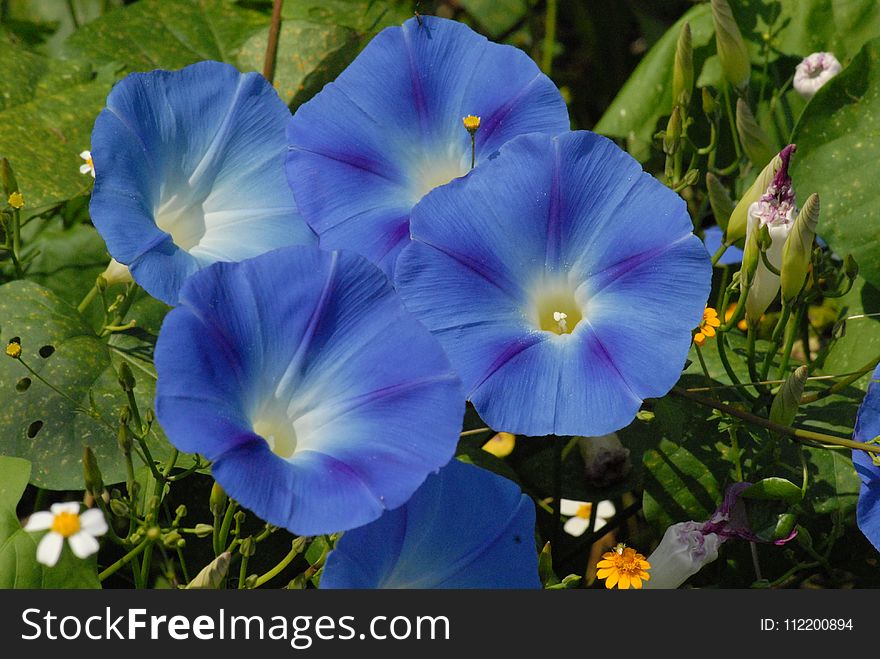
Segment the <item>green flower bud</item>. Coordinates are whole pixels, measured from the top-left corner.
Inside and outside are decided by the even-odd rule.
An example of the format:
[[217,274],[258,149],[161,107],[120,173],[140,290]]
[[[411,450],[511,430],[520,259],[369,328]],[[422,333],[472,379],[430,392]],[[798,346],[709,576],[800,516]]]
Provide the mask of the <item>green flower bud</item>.
[[678,149],[682,131],[682,120],[680,107],[677,104],[673,109],[667,124],[666,130],[663,137],[663,152],[668,155],[673,155]]
[[741,90],[748,86],[751,69],[750,59],[747,48],[729,5],[726,0],[711,0],[711,5],[715,30],[717,50],[722,70],[726,79],[737,89]]
[[85,489],[96,498],[100,497],[104,489],[103,479],[94,454],[90,447],[86,446],[83,452],[82,462],[84,474]]
[[558,579],[555,574],[552,567],[552,561],[551,546],[550,541],[546,542],[539,555],[538,564],[539,577],[542,584],[546,587],[559,583]]
[[198,538],[202,538],[210,536],[213,534],[213,526],[208,524],[202,523],[198,523],[194,528],[194,533]]
[[757,122],[747,103],[740,97],[736,105],[736,127],[743,149],[751,162],[757,166],[764,166],[772,160],[777,151],[771,139]]
[[136,385],[136,381],[132,372],[131,369],[126,362],[122,362],[119,373],[118,381],[124,392],[132,391]]
[[850,280],[854,280],[858,276],[859,270],[858,264],[854,258],[851,254],[847,254],[844,260],[843,268],[845,274]]
[[248,536],[240,543],[239,547],[239,551],[242,556],[246,556],[248,557],[253,556],[256,552],[256,544],[252,536]]
[[729,220],[734,209],[734,204],[727,190],[716,176],[710,172],[708,172],[705,179],[709,202],[716,222],[723,230],[727,229]]
[[734,243],[745,237],[748,220],[748,211],[751,204],[759,200],[764,195],[783,163],[782,158],[777,154],[761,172],[736,205],[731,213],[726,232],[726,239],[728,243]]
[[689,25],[686,21],[680,31],[675,53],[673,73],[672,91],[673,105],[679,105],[686,109],[690,102],[694,81],[693,54],[691,31]]
[[168,533],[163,536],[162,541],[164,546],[169,549],[175,549],[182,538],[179,532],[175,530]]
[[119,426],[117,433],[117,442],[124,455],[130,455],[132,448],[132,440],[130,431],[126,425],[123,424]]
[[225,492],[219,484],[220,483],[215,482],[210,493],[209,504],[209,508],[212,514],[216,517],[222,516],[224,514],[228,500],[228,497]]
[[740,286],[741,294],[745,294],[747,288],[751,286],[759,263],[761,250],[758,231],[752,231],[749,234],[745,244],[740,272]]
[[778,391],[772,403],[770,413],[770,420],[780,425],[790,426],[795,418],[808,376],[808,370],[807,366],[801,366],[792,373]]
[[129,516],[130,511],[128,506],[123,500],[113,498],[109,503],[109,507],[111,511],[115,516],[124,518]]
[[781,275],[781,287],[783,303],[789,304],[799,295],[802,289],[811,265],[813,244],[819,219],[819,196],[814,193],[807,200],[797,216],[791,231],[783,248]]
[[708,88],[703,87],[701,91],[702,101],[702,107],[704,114],[711,118],[718,110],[719,108],[717,101]]
[[682,179],[682,184],[685,186],[692,186],[698,183],[700,174],[699,170],[695,169],[691,169],[687,171]]

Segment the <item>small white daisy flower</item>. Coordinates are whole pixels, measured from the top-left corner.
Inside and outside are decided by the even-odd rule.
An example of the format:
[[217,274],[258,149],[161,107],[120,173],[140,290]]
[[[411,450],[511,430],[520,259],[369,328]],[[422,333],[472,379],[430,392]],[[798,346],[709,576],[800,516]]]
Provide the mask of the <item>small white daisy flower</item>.
[[802,97],[809,99],[826,83],[842,70],[842,66],[835,56],[829,52],[817,52],[806,57],[797,65],[794,76],[793,85],[795,89]]
[[38,562],[51,567],[56,564],[61,554],[65,538],[68,539],[71,549],[78,558],[83,559],[98,551],[99,544],[96,538],[107,532],[108,528],[102,512],[95,508],[86,510],[80,515],[80,504],[75,502],[53,504],[48,511],[34,512],[23,529],[30,532],[49,530],[39,543],[36,556]]
[[78,155],[84,160],[85,160],[85,164],[81,165],[79,169],[81,174],[91,174],[92,177],[95,178],[95,172],[94,165],[91,153],[89,150],[85,150]]
[[[592,503],[562,498],[560,502],[560,511],[563,516],[569,517],[563,528],[566,533],[575,537],[581,536],[588,530],[592,509]],[[597,511],[594,531],[601,529],[615,514],[615,507],[611,501],[599,501]]]

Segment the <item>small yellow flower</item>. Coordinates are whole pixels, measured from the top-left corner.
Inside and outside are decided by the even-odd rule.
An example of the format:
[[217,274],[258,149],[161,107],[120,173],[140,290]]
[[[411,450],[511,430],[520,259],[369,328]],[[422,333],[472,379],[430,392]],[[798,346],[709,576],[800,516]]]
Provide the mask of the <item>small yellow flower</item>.
[[505,457],[513,451],[515,444],[516,438],[514,434],[503,432],[499,432],[486,442],[481,448],[499,458]]
[[710,307],[706,307],[703,314],[703,319],[700,324],[699,328],[693,340],[696,345],[701,347],[704,345],[707,338],[714,337],[716,333],[715,328],[720,326],[721,322],[715,309]]
[[6,350],[6,355],[14,359],[19,359],[22,351],[21,346],[18,342],[12,341],[7,344]]
[[9,195],[8,200],[8,204],[12,207],[16,209],[20,209],[24,207],[25,203],[23,195],[20,192],[16,191]]
[[480,126],[481,120],[479,116],[469,115],[463,118],[463,125],[469,132],[474,133]]
[[604,579],[606,588],[611,589],[616,586],[620,589],[642,589],[642,581],[647,581],[651,578],[648,572],[651,566],[644,555],[621,543],[616,546],[613,551],[605,553],[597,564],[597,578]]

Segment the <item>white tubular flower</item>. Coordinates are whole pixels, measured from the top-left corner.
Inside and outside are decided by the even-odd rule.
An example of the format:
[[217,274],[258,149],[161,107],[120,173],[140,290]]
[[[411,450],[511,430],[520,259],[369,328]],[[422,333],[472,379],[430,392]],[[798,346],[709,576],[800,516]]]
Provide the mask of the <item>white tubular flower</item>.
[[25,531],[33,532],[50,530],[39,542],[36,555],[37,561],[50,567],[57,563],[61,555],[65,538],[67,539],[73,552],[78,558],[83,559],[98,551],[99,544],[96,538],[107,532],[108,528],[102,512],[98,509],[89,509],[79,514],[80,504],[75,502],[53,504],[48,511],[33,513],[24,528]]
[[[592,509],[592,503],[562,498],[560,502],[560,511],[562,515],[569,517],[564,526],[564,531],[570,535],[576,537],[583,535],[588,530]],[[612,501],[599,501],[596,513],[596,518],[594,532],[605,526],[610,519],[614,517],[616,511]]]
[[120,263],[114,259],[111,259],[110,262],[102,275],[109,285],[120,283],[128,283],[132,281],[132,278],[128,267]]
[[829,52],[816,52],[806,57],[797,65],[794,76],[793,85],[796,91],[803,97],[808,100],[825,84],[842,70],[842,66],[835,56]]
[[727,539],[713,532],[707,532],[707,524],[689,521],[672,525],[666,531],[659,545],[647,559],[651,566],[651,580],[645,582],[643,587],[653,589],[675,589],[696,573],[705,565],[717,559],[719,546]]
[[[777,271],[781,269],[783,248],[792,229],[797,212],[794,192],[788,170],[790,158],[795,149],[794,145],[788,145],[780,154],[782,164],[763,196],[749,207],[746,234],[747,243],[752,233],[766,226],[771,237],[771,244],[765,255],[768,261]],[[759,259],[757,267],[746,302],[746,319],[750,325],[757,326],[761,316],[776,296],[780,287],[780,277],[766,267],[763,259]]]

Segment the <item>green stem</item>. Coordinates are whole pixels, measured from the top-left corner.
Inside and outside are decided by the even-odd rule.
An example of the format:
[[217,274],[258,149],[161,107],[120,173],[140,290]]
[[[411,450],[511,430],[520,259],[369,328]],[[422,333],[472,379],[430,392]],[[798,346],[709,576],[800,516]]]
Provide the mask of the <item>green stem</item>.
[[731,424],[728,428],[728,432],[731,442],[731,455],[733,460],[735,475],[737,482],[741,482],[744,481],[741,459],[741,450],[739,444],[735,426]]
[[97,286],[93,286],[80,303],[77,307],[77,311],[81,314],[87,309],[96,296],[98,292]]
[[786,336],[779,367],[777,371],[777,379],[782,379],[786,374],[793,347],[794,341],[797,335],[803,313],[804,313],[804,306],[799,306],[795,312],[793,322],[789,322],[786,332]]
[[841,391],[867,373],[872,371],[880,361],[880,354],[867,364],[855,372],[846,377],[846,378],[822,391],[806,395],[801,398],[801,404],[808,404],[827,397]]
[[785,305],[782,309],[780,316],[774,329],[771,338],[772,344],[767,353],[760,374],[760,380],[766,380],[771,366],[773,358],[777,353],[780,346],[782,334],[788,322],[791,310],[790,305]]
[[718,332],[716,343],[718,350],[718,354],[726,373],[733,384],[738,387],[734,390],[738,396],[748,403],[754,402],[750,394],[742,389],[743,385],[733,369],[726,352],[726,335]]
[[728,117],[732,140],[737,158],[736,163],[738,165],[742,158],[742,152],[736,127],[735,120],[735,115],[733,111],[730,99],[729,84],[725,83],[722,88],[725,107],[725,112]]
[[67,0],[67,6],[74,30],[79,29],[80,25],[76,12],[74,2],[73,0]]
[[730,245],[726,244],[722,242],[722,243],[718,249],[712,257],[712,266],[716,265],[717,263],[729,247]]
[[255,584],[255,589],[263,585],[281,573],[299,554],[301,550],[297,545],[296,540],[294,540],[290,551],[276,566],[258,578]]
[[230,499],[222,523],[219,534],[219,542],[218,546],[222,548],[226,546],[231,526],[237,506],[237,505],[234,501]]
[[240,563],[239,574],[238,589],[244,589],[247,575],[247,570],[249,559],[249,555],[242,554]]
[[123,567],[134,559],[150,545],[152,545],[153,541],[149,539],[145,539],[122,557],[108,567],[98,575],[99,580],[103,581]]
[[467,437],[480,434],[487,432],[491,432],[492,428],[485,427],[481,428],[473,429],[465,431],[460,433],[460,437]]
[[720,411],[749,423],[772,431],[800,442],[811,443],[822,443],[845,448],[860,450],[871,453],[880,453],[880,445],[870,444],[794,427],[780,425],[769,420],[736,407],[695,394],[679,387],[674,387],[671,391],[674,395],[694,401],[701,405]]

